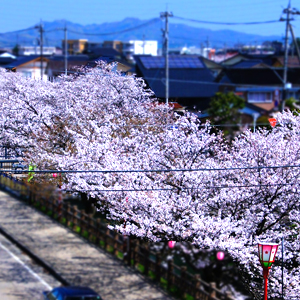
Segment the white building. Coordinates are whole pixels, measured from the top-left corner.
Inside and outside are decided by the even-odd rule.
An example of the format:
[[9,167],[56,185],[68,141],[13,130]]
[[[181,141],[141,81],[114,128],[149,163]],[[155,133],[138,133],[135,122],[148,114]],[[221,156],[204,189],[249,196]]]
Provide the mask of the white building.
[[144,54],[148,55],[157,56],[158,48],[158,43],[157,41],[143,40],[131,40],[133,41],[125,42],[123,44],[123,54],[129,59],[133,59],[133,55],[140,55]]
[[[40,46],[20,46],[18,54],[22,56],[33,55],[40,55]],[[43,55],[51,55],[58,54],[57,52],[57,48],[53,46],[43,46]]]

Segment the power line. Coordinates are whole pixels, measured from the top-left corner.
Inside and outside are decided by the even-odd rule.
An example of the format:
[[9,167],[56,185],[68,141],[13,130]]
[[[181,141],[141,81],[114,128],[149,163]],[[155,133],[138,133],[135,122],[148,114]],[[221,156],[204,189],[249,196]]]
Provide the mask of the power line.
[[143,27],[148,26],[155,23],[160,21],[160,19],[158,18],[156,18],[142,24],[138,25],[137,26],[122,30],[114,32],[106,33],[89,33],[79,32],[71,30],[69,30],[67,31],[73,33],[78,34],[84,35],[97,36],[102,36],[118,34],[126,32],[135,30]]
[[46,173],[44,174],[51,173],[106,173],[104,174],[113,173],[160,173],[183,172],[206,172],[221,171],[244,170],[255,170],[270,169],[293,168],[300,168],[300,165],[284,165],[280,166],[268,166],[246,167],[242,167],[220,168],[208,168],[186,169],[166,169],[132,170],[30,170],[32,171],[26,170],[20,171],[10,170],[0,171],[0,173],[10,172],[15,173]]
[[226,25],[250,25],[265,24],[281,22],[280,20],[273,20],[257,22],[220,22],[210,21],[198,20],[186,18],[175,16],[173,17],[176,19],[183,20],[192,22],[208,24]]
[[[261,85],[256,85],[244,84],[242,83],[238,84],[223,82],[215,82],[199,81],[189,80],[175,79],[171,79],[170,77],[169,81],[172,82],[186,83],[197,84],[203,84],[208,85],[206,84],[214,85],[225,86],[244,87],[263,88],[267,86]],[[157,80],[161,81],[165,78],[157,78],[147,77],[143,77],[143,79],[150,80]],[[278,88],[282,88],[277,86],[273,86],[271,87],[275,89]]]
[[[170,188],[164,188],[144,189],[102,189],[88,190],[84,189],[84,191],[91,192],[141,192],[162,191],[178,191],[178,189],[183,190],[194,190],[213,189],[234,188],[243,188],[260,187],[285,186],[294,185],[294,183],[280,183],[276,184],[270,184],[250,185],[231,185],[211,186],[205,186],[200,188],[198,187],[194,187],[186,188],[188,187]],[[74,192],[74,190],[64,190],[62,191],[69,192]]]
[[31,30],[36,29],[35,25],[34,27],[30,27],[28,28],[15,31],[8,33],[9,32],[4,33],[0,33],[0,35],[11,34],[12,33],[16,33],[23,32]]
[[[219,82],[199,81],[192,80],[174,79],[169,78],[170,83],[171,82],[187,83],[196,84],[205,84],[205,85],[209,84],[214,85],[229,86],[238,87],[261,88],[266,87],[265,85],[261,85],[245,84],[241,83],[237,84],[235,83]],[[156,80],[157,81],[162,81],[166,78],[148,77],[135,77],[138,78],[147,80],[152,81]],[[275,71],[278,70],[283,70],[283,68],[268,67],[267,69]],[[59,72],[63,73],[65,71],[57,69],[53,69],[52,71],[55,72]],[[72,73],[77,74],[81,71],[71,71],[72,70],[68,71],[68,74]],[[84,75],[91,75],[96,76],[99,74],[87,73],[81,73]],[[281,86],[272,86],[270,87],[275,89],[279,88],[281,89]],[[104,75],[103,76],[108,77],[112,77],[114,76],[108,75]],[[165,68],[157,68],[157,70],[163,69],[162,70]],[[218,70],[220,68],[210,68],[212,69],[216,69]]]

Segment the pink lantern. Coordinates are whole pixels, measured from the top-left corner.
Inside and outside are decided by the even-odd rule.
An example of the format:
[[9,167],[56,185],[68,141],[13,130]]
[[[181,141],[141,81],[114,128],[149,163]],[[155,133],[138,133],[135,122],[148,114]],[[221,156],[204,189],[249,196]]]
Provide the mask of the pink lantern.
[[175,247],[176,241],[168,241],[168,247],[171,249]]
[[218,251],[216,255],[218,261],[219,260],[223,260],[225,256],[225,253],[222,251]]
[[57,173],[53,173],[53,178],[57,178]]

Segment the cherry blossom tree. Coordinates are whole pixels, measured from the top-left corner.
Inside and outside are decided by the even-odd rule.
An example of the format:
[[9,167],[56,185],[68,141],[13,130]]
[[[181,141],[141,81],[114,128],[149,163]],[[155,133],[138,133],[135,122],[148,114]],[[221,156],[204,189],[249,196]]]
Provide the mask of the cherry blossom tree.
[[[228,169],[221,172],[219,176],[215,177],[215,185],[221,188],[214,189],[210,204],[212,209],[220,214],[222,219],[230,218],[230,229],[225,236],[220,236],[218,243],[222,248],[227,250],[238,263],[244,274],[251,274],[247,279],[253,290],[260,290],[252,277],[262,273],[257,258],[257,240],[279,242],[284,236],[285,244],[284,268],[285,276],[285,297],[290,300],[299,294],[298,286],[299,274],[299,243],[298,239],[299,225],[299,174],[300,170],[299,116],[294,116],[290,111],[277,116],[279,126],[275,127],[271,132],[265,129],[256,132],[246,131],[234,141],[230,151],[218,152],[219,167]],[[272,268],[271,287],[274,296],[281,292],[281,275],[280,262]]]
[[[300,245],[298,240],[299,226],[299,185],[300,145],[299,140],[300,118],[296,113],[286,112],[277,115],[278,125],[271,130],[260,129],[255,132],[245,131],[228,145],[221,135],[212,134],[210,124],[201,124],[193,114],[177,115],[167,105],[158,104],[152,92],[146,88],[143,80],[130,76],[123,76],[108,65],[100,64],[94,69],[81,69],[72,76],[65,76],[55,83],[23,78],[18,74],[1,71],[0,76],[1,119],[0,124],[0,145],[15,150],[22,148],[25,156],[41,170],[66,170],[74,172],[64,174],[63,189],[84,193],[98,201],[106,210],[111,221],[111,227],[126,235],[133,235],[153,241],[167,241],[188,242],[204,249],[220,249],[228,252],[237,264],[244,277],[244,281],[252,293],[259,299],[262,289],[262,273],[257,254],[257,242],[267,240],[278,243],[284,238],[285,245],[284,264],[284,299],[297,299],[299,292],[299,275]],[[270,289],[273,297],[279,297],[281,289],[281,269],[278,258],[270,273]]]
[[19,153],[20,149],[26,150],[35,146],[37,136],[42,136],[39,132],[43,127],[47,127],[51,122],[51,116],[54,110],[53,105],[55,101],[54,93],[55,93],[50,82],[43,82],[39,80],[34,80],[30,78],[26,78],[17,73],[8,72],[2,69],[0,71],[0,112],[1,116],[0,121],[0,146],[8,148],[12,154],[15,152]]

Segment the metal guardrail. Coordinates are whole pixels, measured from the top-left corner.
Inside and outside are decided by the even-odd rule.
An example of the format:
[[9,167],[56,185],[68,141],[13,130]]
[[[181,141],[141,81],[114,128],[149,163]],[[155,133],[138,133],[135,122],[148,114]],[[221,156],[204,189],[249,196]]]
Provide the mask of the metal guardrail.
[[19,160],[15,158],[13,159],[0,159],[0,170],[10,170],[12,169],[12,165],[15,163],[19,162]]

